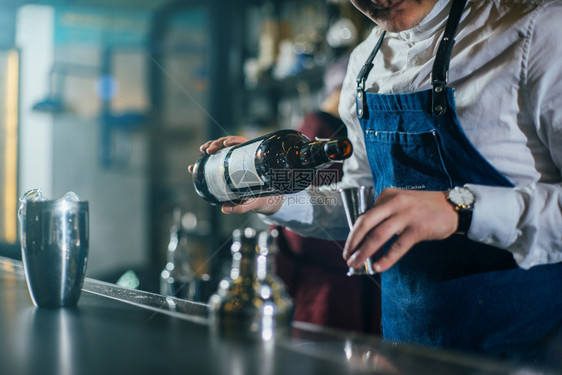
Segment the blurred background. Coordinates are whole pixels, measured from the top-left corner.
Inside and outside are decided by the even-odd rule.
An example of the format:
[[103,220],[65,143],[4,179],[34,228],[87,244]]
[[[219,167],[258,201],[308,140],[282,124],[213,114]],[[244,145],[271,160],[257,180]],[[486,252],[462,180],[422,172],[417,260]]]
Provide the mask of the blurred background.
[[230,236],[234,228],[246,226],[264,227],[253,215],[225,216],[197,196],[186,167],[198,157],[200,143],[226,135],[258,136],[278,129],[296,127],[306,114],[317,109],[321,100],[325,69],[365,37],[368,22],[345,0],[182,0],[54,0],[50,1],[0,0],[0,255],[19,258],[18,197],[31,188],[40,188],[46,197],[54,199],[71,190],[90,203],[90,252],[88,276],[116,283],[128,274],[133,286],[155,292],[159,291],[160,275],[166,264],[171,235],[180,227],[187,236],[195,272],[220,279],[230,258]]

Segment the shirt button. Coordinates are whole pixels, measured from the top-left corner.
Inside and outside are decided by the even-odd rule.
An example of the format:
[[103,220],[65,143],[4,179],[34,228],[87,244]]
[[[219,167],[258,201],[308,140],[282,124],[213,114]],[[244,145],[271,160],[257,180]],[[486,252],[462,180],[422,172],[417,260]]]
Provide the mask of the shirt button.
[[485,244],[491,244],[493,243],[493,239],[490,237],[488,237],[484,239],[483,242]]
[[419,57],[414,57],[410,59],[410,65],[412,66],[416,66],[420,64],[420,60]]

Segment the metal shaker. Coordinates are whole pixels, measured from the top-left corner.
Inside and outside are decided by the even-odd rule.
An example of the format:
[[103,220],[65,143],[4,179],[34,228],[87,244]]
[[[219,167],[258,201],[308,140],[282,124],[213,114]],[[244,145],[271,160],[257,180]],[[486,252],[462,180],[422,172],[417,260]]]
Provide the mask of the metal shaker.
[[79,298],[86,270],[89,246],[89,209],[88,202],[79,200],[75,194],[68,194],[59,200],[31,199],[21,198],[22,204],[20,211],[22,250],[22,258],[29,291],[34,305],[42,307],[63,307],[76,305]]

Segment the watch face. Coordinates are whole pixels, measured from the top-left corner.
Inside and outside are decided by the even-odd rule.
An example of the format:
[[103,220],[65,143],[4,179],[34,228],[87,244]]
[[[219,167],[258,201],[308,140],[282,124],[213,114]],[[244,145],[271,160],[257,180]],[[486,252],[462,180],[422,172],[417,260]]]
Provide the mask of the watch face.
[[474,202],[474,197],[473,193],[469,190],[465,188],[460,187],[456,187],[449,191],[449,199],[456,205],[464,207],[464,208],[471,207]]

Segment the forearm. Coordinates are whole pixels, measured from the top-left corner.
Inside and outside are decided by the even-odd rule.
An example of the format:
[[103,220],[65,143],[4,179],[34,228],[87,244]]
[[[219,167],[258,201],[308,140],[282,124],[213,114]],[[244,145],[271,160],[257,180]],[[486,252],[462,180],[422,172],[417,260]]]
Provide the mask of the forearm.
[[331,187],[323,187],[321,188],[310,188],[304,191],[294,194],[286,195],[282,206],[275,214],[269,215],[259,215],[262,220],[269,224],[275,224],[284,226],[306,237],[312,237],[330,240],[346,240],[349,230],[339,193]]

